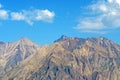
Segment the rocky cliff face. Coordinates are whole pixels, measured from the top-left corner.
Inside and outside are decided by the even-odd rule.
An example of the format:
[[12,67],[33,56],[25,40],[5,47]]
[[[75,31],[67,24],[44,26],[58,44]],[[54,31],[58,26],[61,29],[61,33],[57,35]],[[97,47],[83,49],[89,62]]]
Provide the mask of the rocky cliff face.
[[52,45],[48,46],[44,46],[40,48],[37,52],[38,53],[33,54],[26,59],[24,60],[19,64],[8,72],[4,73],[4,77],[3,75],[1,79],[6,80],[120,80],[120,46],[113,42],[107,39],[102,37],[96,38],[88,38],[86,39],[69,37],[65,36],[62,36],[61,38],[55,41]]

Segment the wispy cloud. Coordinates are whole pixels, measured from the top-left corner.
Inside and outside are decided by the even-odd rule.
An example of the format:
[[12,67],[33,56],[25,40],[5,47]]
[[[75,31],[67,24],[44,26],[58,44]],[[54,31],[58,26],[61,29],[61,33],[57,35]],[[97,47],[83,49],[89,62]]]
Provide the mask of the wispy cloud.
[[47,9],[42,10],[40,9],[35,9],[23,10],[18,12],[10,11],[12,10],[7,10],[3,9],[3,7],[0,3],[0,20],[4,20],[19,21],[24,21],[28,23],[29,25],[33,25],[34,23],[34,22],[38,21],[42,21],[50,23],[53,22],[54,16],[55,18],[55,13],[54,12]]
[[95,33],[93,32],[99,33],[103,33],[108,31],[112,29],[119,28],[120,26],[120,0],[106,0],[108,1],[104,0],[100,0],[102,1],[95,2],[95,3],[88,6],[87,9],[88,11],[85,12],[88,13],[86,18],[85,16],[82,18],[80,18],[79,22],[76,27],[75,29],[77,29],[82,32],[91,32]]

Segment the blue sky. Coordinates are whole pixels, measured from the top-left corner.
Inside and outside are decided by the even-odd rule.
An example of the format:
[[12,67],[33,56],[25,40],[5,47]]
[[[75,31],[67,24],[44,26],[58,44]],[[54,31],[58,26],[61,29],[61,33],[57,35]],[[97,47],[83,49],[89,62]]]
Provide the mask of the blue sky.
[[120,30],[120,1],[118,0],[0,0],[0,41],[9,42],[18,40],[23,37],[26,37],[37,43],[41,45],[45,44],[49,44],[60,37],[61,35],[65,35],[75,37],[79,37],[83,38],[90,37],[97,37],[102,36],[112,40],[120,44],[120,36],[119,38]]

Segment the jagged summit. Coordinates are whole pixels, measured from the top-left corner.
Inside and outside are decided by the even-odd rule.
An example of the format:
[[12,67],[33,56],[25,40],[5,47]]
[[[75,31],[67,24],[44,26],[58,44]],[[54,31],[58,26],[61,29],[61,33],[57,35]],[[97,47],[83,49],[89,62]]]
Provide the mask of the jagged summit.
[[16,41],[17,44],[22,45],[27,45],[29,46],[38,45],[36,44],[28,38],[26,37],[22,37],[20,40]]
[[87,40],[92,41],[106,41],[104,40],[108,41],[110,40],[106,38],[101,36],[99,37],[94,37],[82,38],[75,37],[71,37],[64,35],[63,35],[58,39],[53,42],[58,42],[68,40],[78,40],[82,41],[82,42]]
[[60,39],[64,39],[62,40],[66,39],[71,38],[65,35],[62,35]]
[[67,35],[63,35],[58,39],[53,42],[57,42],[69,39],[71,37],[65,36]]
[[19,40],[23,40],[26,41],[31,40],[26,37],[23,37]]
[[31,40],[26,37],[23,37],[19,40],[17,41],[24,42],[33,42]]
[[79,39],[80,40],[84,40],[84,38],[73,37],[65,36],[67,35],[63,35],[58,39],[53,42],[58,42],[68,40],[75,40]]

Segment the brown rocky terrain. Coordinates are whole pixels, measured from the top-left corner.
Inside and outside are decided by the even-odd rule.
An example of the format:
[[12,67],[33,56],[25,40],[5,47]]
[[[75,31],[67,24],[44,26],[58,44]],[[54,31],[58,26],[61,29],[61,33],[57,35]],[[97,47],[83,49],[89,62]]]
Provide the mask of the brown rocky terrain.
[[[0,68],[5,73],[2,73],[1,78],[3,80],[120,80],[120,46],[112,41],[102,37],[96,38],[87,38],[87,39],[68,37],[63,35],[62,37],[57,40],[52,44],[48,46],[44,46],[40,48],[37,46],[33,48],[36,50],[30,53],[29,52],[29,50],[32,50],[34,43],[31,43],[31,40],[30,43],[33,44],[33,45],[28,45],[28,46],[32,46],[32,48],[30,47],[30,49],[24,47],[24,49],[28,51],[28,52],[25,52],[27,55],[28,53],[31,54],[30,55],[26,57],[22,55],[22,59],[18,60],[20,56],[16,57],[16,55],[15,58],[18,58],[13,60],[14,62],[9,61],[4,62],[4,58],[6,61],[6,56],[5,58],[1,57],[0,58],[2,60],[1,63],[2,68]],[[3,47],[6,43],[0,43],[0,53],[2,57],[2,55],[5,49],[4,50],[2,49]],[[8,68],[7,62],[10,64],[16,63],[16,59],[19,64],[14,65],[13,68]],[[23,55],[23,53],[14,53],[15,56],[15,54]],[[26,44],[29,40],[24,41],[23,39],[24,44]],[[13,53],[9,54],[6,53],[6,55],[11,56]]]

